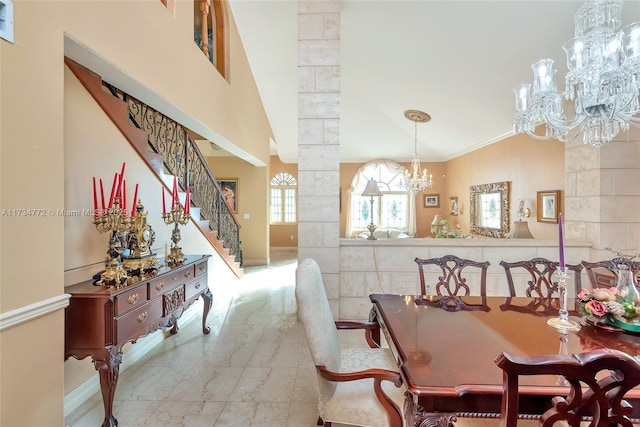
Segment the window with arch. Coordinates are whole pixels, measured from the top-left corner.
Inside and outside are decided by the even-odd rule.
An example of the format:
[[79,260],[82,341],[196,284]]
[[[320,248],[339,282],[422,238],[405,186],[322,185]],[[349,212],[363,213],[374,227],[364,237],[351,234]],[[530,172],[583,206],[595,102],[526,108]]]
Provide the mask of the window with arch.
[[[406,168],[395,162],[387,160],[378,160],[363,165],[354,176],[350,189],[349,198],[349,209],[347,221],[347,236],[367,231],[367,225],[373,221],[379,228],[387,229],[391,228],[404,231],[412,235],[415,231],[415,212],[414,199],[409,191],[404,188],[404,175]],[[365,188],[367,183],[370,178],[375,179],[382,194],[378,197],[374,197],[373,212],[371,212],[371,198],[361,195]]]
[[270,224],[297,223],[297,181],[291,174],[284,172],[280,172],[273,176],[270,186]]

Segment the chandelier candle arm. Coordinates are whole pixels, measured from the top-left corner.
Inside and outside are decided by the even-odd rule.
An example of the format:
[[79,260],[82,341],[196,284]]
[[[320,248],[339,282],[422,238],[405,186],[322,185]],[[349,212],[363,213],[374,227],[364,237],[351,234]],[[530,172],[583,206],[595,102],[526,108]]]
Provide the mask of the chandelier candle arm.
[[[628,130],[630,126],[640,128],[640,37],[640,22],[634,22],[621,29],[623,0],[587,0],[574,15],[575,37],[561,46],[566,53],[568,72],[565,78],[565,89],[562,95],[558,92],[555,81],[556,71],[553,67],[554,61],[550,59],[541,59],[531,66],[534,75],[533,84],[523,84],[514,88],[515,99],[514,134],[525,133],[536,139],[557,139],[564,142],[574,139],[582,133],[583,143],[598,147],[616,137],[619,132]],[[566,117],[562,99],[573,102],[573,117]],[[540,123],[545,125],[545,135],[534,134],[535,129]]]

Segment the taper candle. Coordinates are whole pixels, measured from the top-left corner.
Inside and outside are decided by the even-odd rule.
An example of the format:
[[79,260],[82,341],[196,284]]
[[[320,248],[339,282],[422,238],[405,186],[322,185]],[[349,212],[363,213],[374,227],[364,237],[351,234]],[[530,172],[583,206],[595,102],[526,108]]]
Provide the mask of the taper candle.
[[126,213],[126,205],[127,207],[126,200],[126,180],[122,180],[122,185],[121,189],[122,195],[121,207],[123,211],[123,216],[127,216]]
[[116,194],[117,197],[121,197],[123,195],[121,194],[122,188],[122,183],[123,183],[125,167],[126,163],[123,163],[122,166],[121,172],[119,176],[119,180],[117,189]]
[[563,224],[562,215],[560,212],[558,216],[559,234],[559,267],[565,267],[565,255],[564,247]]
[[187,187],[186,191],[185,200],[184,210],[184,214],[189,214],[190,212],[190,187]]
[[136,184],[135,188],[134,193],[132,208],[131,217],[135,217],[136,215],[137,202],[138,186],[140,184]]
[[166,213],[165,194],[164,188],[165,187],[161,187],[162,195],[162,211],[163,217]]
[[172,206],[171,204],[172,210],[175,206],[176,200],[178,196],[177,183],[177,177],[178,176],[174,175],[173,185],[172,194]]
[[101,197],[101,208],[103,212],[101,212],[101,215],[104,214],[105,206],[105,201],[103,185],[102,179],[100,177],[99,181]]
[[96,179],[97,178],[93,177],[93,193],[94,213],[94,217],[97,217],[98,215],[98,207],[97,196],[96,183]]
[[108,208],[112,208],[113,201],[116,188],[116,183],[118,175],[117,172],[114,175],[114,177],[112,185],[110,197],[109,201]]

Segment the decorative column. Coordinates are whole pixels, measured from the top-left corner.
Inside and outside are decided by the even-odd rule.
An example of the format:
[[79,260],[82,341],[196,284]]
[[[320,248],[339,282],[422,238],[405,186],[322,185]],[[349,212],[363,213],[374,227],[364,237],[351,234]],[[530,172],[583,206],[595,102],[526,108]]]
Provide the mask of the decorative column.
[[640,247],[640,163],[640,129],[630,128],[629,132],[621,132],[615,140],[598,148],[583,145],[580,139],[567,144],[565,150],[565,232],[568,239],[586,240],[594,243],[591,253],[591,260],[611,259],[614,255],[603,248],[609,247],[617,249],[634,249]]
[[298,22],[298,127],[298,255],[299,259],[312,258],[317,261],[321,269],[326,290],[335,318],[339,319],[339,210],[340,162],[339,155],[340,75],[340,1],[298,1]]

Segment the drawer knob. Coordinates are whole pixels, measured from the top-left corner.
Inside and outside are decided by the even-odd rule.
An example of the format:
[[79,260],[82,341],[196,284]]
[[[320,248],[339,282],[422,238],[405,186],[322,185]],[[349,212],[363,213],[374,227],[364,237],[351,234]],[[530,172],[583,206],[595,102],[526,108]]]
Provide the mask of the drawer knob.
[[186,278],[190,277],[191,273],[191,271],[188,271],[184,273],[185,277],[188,277]]
[[203,265],[199,266],[199,270],[202,271],[206,270],[205,269],[205,267],[206,266]]
[[156,284],[156,290],[161,291],[164,287],[164,283],[162,282],[160,282]]
[[200,282],[197,282],[195,285],[195,289],[199,289],[201,285]]
[[128,303],[131,304],[135,304],[138,302],[139,298],[139,294],[137,293],[130,295],[128,299]]
[[147,316],[147,312],[144,312],[140,314],[137,319],[139,323],[140,323],[144,322]]

